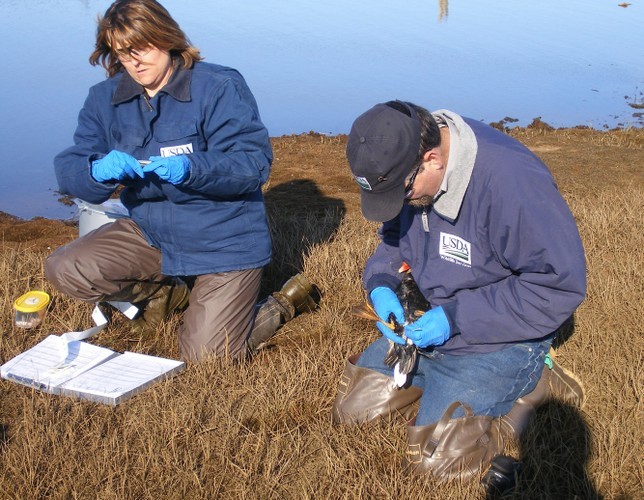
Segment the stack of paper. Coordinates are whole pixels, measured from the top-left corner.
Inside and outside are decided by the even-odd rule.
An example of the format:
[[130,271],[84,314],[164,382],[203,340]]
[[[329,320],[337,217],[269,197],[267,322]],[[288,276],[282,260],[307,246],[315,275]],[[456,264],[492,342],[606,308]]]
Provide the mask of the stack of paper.
[[185,368],[184,362],[126,351],[121,354],[106,348],[79,341],[67,342],[57,335],[50,335],[34,347],[10,360],[0,367],[0,376],[5,379],[29,386],[48,393],[65,395],[107,404],[115,405],[129,398],[158,381],[177,374]]

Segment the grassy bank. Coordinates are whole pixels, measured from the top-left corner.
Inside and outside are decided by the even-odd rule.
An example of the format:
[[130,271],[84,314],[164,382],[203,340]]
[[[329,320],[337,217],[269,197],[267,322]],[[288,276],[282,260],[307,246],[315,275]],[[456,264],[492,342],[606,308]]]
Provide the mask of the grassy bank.
[[[0,381],[0,498],[480,498],[482,493],[477,484],[438,484],[431,479],[408,476],[401,469],[405,439],[405,422],[350,428],[330,426],[330,409],[347,355],[363,350],[378,335],[372,325],[349,314],[350,307],[364,300],[359,280],[365,260],[376,245],[375,225],[364,221],[358,212],[358,198],[342,156],[344,139],[310,135],[275,139],[276,163],[266,191],[274,239],[275,260],[264,273],[263,293],[276,288],[296,271],[303,271],[325,293],[319,311],[296,318],[281,330],[270,348],[244,364],[212,358],[114,408],[47,395],[6,381]],[[642,346],[644,243],[643,208],[644,131],[619,132],[518,130],[513,133],[548,162],[577,220],[588,257],[588,297],[576,313],[572,335],[557,349],[557,360],[584,380],[588,400],[581,410],[556,402],[543,407],[522,441],[509,446],[507,452],[522,457],[524,468],[514,498],[636,498],[642,495]],[[42,267],[48,248],[6,237],[0,243],[0,359],[5,362],[50,334],[89,328],[91,307],[60,295],[44,280]],[[179,317],[166,322],[156,338],[142,339],[132,336],[124,319],[119,317],[92,341],[119,351],[129,350],[177,358],[175,331]],[[54,300],[41,328],[23,331],[13,325],[12,301],[28,289],[45,289]]]

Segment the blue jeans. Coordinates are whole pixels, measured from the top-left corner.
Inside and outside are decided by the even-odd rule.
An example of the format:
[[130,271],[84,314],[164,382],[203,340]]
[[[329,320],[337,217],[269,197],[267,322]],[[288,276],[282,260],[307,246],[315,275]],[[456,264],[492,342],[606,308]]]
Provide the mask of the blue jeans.
[[[423,390],[415,425],[429,425],[437,422],[452,402],[459,401],[470,405],[475,415],[501,416],[508,413],[516,400],[534,389],[541,375],[545,358],[549,351],[551,340],[519,343],[495,352],[480,354],[471,354],[459,356],[423,351],[423,355],[418,355],[417,368],[408,376],[412,384]],[[376,371],[393,378],[393,370],[384,364],[383,360],[389,347],[389,342],[384,336],[367,347],[357,362],[358,366]],[[464,416],[460,408],[453,416],[458,417]]]

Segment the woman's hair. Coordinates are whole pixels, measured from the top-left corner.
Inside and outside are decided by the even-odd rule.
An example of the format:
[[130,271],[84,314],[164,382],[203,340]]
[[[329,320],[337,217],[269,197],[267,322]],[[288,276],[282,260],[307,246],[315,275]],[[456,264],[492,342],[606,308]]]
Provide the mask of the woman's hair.
[[202,60],[199,50],[192,45],[177,23],[165,8],[155,0],[116,0],[98,20],[95,49],[90,56],[89,61],[92,65],[102,65],[107,71],[108,76],[113,76],[123,69],[115,51],[116,46],[138,50],[143,49],[151,45],[163,51],[168,51],[173,58],[178,57],[183,67],[190,68],[195,61]]

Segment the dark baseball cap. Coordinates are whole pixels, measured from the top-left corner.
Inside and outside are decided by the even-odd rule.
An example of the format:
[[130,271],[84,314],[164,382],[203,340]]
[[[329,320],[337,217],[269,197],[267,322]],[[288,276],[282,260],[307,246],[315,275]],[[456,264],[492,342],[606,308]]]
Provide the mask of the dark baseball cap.
[[346,155],[354,178],[361,188],[361,202],[362,212],[366,219],[382,222],[395,218],[401,211],[405,196],[405,180],[412,170],[420,148],[420,121],[414,109],[403,101],[392,101],[378,104],[358,117],[354,122],[348,137]]

